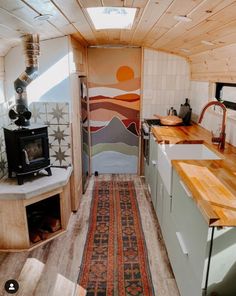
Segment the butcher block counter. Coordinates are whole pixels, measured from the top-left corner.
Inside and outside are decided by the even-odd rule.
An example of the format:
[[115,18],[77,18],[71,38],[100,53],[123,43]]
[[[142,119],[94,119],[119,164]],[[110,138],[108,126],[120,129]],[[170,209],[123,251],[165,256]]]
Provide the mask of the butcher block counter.
[[156,139],[157,143],[176,144],[181,143],[197,143],[202,142],[209,148],[219,155],[221,159],[219,160],[172,160],[172,165],[186,186],[208,223],[208,225],[215,226],[236,226],[236,148],[233,146],[226,143],[225,150],[223,151],[218,150],[217,145],[212,144],[211,139],[211,133],[205,129],[196,124],[191,126],[169,127],[165,126],[161,127],[153,127],[152,132]]

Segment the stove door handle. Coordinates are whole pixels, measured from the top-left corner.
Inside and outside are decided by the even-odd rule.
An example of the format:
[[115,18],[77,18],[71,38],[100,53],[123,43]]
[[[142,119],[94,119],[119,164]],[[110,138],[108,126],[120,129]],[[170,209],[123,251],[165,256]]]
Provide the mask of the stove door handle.
[[24,153],[25,157],[25,162],[28,166],[30,163],[30,161],[29,160],[27,151],[24,149],[21,151]]

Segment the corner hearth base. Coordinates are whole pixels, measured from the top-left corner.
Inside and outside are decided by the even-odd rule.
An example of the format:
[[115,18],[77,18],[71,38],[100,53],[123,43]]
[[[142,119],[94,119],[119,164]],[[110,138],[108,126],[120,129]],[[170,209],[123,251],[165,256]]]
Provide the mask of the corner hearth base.
[[[41,168],[37,170],[31,171],[33,172],[29,172],[22,174],[20,174],[16,173],[16,177],[17,179],[18,185],[23,185],[24,183],[24,178],[31,175],[38,174],[40,171],[45,170],[47,172],[48,176],[52,176],[51,167],[47,167],[45,168]],[[13,172],[9,170],[8,175],[9,178],[13,178]]]

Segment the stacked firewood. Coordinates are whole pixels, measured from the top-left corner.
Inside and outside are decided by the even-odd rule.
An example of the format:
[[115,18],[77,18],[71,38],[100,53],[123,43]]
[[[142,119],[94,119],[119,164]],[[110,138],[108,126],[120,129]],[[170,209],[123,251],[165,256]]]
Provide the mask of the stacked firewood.
[[29,232],[30,240],[32,243],[36,243],[42,240],[45,240],[49,238],[50,234],[55,232],[61,229],[61,223],[59,218],[56,218],[51,216],[45,215],[39,212],[32,212],[28,218],[29,228]]

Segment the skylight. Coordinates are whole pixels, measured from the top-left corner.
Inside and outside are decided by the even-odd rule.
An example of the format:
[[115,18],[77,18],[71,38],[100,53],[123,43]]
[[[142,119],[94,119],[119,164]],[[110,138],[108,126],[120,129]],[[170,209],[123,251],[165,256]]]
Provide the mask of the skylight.
[[94,25],[96,30],[105,29],[131,29],[133,24],[134,19],[136,12],[136,8],[114,7],[91,7],[86,9]]

